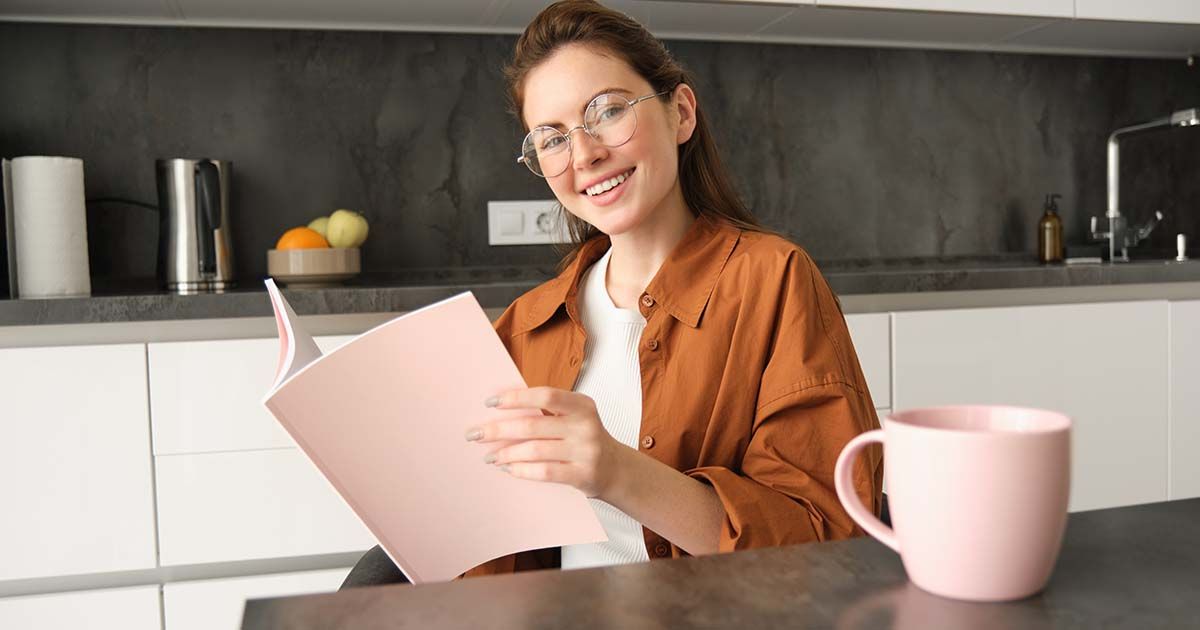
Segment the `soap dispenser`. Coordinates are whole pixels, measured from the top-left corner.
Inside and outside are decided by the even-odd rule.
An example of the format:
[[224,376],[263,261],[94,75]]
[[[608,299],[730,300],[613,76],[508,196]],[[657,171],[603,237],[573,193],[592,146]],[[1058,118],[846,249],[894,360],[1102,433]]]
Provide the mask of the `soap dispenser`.
[[1044,213],[1038,224],[1038,260],[1042,263],[1054,263],[1063,261],[1062,223],[1061,219],[1057,213],[1058,209],[1056,199],[1062,196],[1059,194],[1047,194],[1044,208]]

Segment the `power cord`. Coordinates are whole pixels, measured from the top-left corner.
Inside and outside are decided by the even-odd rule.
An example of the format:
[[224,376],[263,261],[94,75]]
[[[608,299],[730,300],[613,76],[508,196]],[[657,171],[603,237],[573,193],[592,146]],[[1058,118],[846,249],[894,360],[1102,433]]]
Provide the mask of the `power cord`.
[[135,206],[144,208],[158,212],[159,210],[158,206],[140,201],[116,197],[103,197],[85,200],[87,204],[101,203],[120,204]]

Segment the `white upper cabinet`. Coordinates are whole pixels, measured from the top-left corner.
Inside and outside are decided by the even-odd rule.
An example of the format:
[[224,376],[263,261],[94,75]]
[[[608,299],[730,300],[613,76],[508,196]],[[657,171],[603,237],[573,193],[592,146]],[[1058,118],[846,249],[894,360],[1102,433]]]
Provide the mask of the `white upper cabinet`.
[[1069,18],[1074,16],[1075,0],[816,0],[817,6],[948,12],[1003,15],[1016,15]]
[[999,47],[1011,36],[1038,28],[1051,20],[1047,18],[1009,15],[984,16],[959,13],[873,10],[861,8],[821,7],[799,7],[783,18],[761,29],[756,35],[769,40],[835,44],[951,48],[965,49]]
[[[631,16],[665,39],[725,40],[836,45],[963,49],[990,51],[1185,58],[1200,47],[1200,2],[1181,0],[852,0],[605,0],[606,5]],[[284,28],[387,30],[473,33],[519,33],[546,4],[548,0],[441,0],[434,2],[379,0],[68,0],[6,0],[0,3],[0,20],[9,20]]]
[[486,30],[495,20],[496,6],[506,3],[474,0],[440,0],[436,2],[380,0],[260,0],[163,0],[176,3],[188,21],[213,24],[238,24],[285,27],[292,26],[325,26],[331,28],[379,28],[428,30],[456,30],[466,32],[474,30]]
[[1200,24],[1200,2],[1192,0],[1106,0],[1075,0],[1076,18],[1091,19],[1173,23]]
[[179,17],[168,0],[4,0],[0,5],[0,19],[7,17],[11,18],[54,19],[105,22],[165,21],[174,19]]

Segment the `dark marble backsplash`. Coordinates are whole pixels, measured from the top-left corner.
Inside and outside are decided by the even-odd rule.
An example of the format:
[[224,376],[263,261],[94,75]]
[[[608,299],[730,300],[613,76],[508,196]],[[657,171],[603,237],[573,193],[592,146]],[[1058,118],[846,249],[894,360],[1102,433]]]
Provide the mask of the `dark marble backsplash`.
[[[265,252],[283,231],[341,206],[360,210],[372,221],[363,268],[376,272],[443,267],[550,265],[557,257],[549,246],[490,247],[487,243],[486,201],[549,198],[548,188],[513,161],[522,131],[506,114],[500,70],[516,38],[510,36],[235,29],[126,27],[2,23],[0,27],[0,156],[43,154],[82,157],[88,198],[119,197],[155,203],[154,158],[209,156],[233,161],[233,232],[238,274],[248,280],[265,274]],[[1060,192],[1067,241],[1083,240],[1089,216],[1105,211],[1105,139],[1113,129],[1200,104],[1199,70],[1177,61],[860,48],[670,41],[667,46],[698,76],[697,90],[744,197],[767,225],[790,234],[819,260],[1012,255],[1036,250],[1035,231],[1045,193]],[[1200,239],[1200,130],[1182,129],[1129,139],[1124,145],[1121,206],[1137,222],[1162,209],[1167,216],[1149,246],[1171,251],[1176,231]],[[152,210],[115,204],[91,204],[87,213],[92,275],[103,278],[142,277],[154,274],[158,221]]]

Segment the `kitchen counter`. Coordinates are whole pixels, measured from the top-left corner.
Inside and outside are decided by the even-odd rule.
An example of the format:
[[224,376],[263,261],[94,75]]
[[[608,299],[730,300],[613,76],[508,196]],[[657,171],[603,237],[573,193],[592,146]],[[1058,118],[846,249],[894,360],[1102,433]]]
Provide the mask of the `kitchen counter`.
[[[818,263],[847,312],[1009,304],[1020,304],[1164,298],[1181,299],[1200,297],[1200,259],[1179,263],[1157,260],[1130,263],[1044,266],[1016,257],[833,261]],[[152,280],[111,282],[94,281],[91,298],[0,300],[0,327],[209,319],[271,317],[272,311],[260,279],[240,280],[240,287],[226,293],[182,296],[157,290]],[[485,308],[500,309],[554,274],[553,266],[526,266],[412,270],[400,273],[367,273],[337,287],[287,290],[288,299],[299,315],[324,315],[403,312],[469,289]]]
[[1200,613],[1200,580],[1195,579],[1200,562],[1200,498],[1071,514],[1054,574],[1044,592],[1018,602],[978,604],[945,599],[925,593],[908,582],[898,556],[873,539],[863,538],[605,568],[567,571],[553,570],[418,586],[400,585],[358,589],[330,594],[247,601],[243,630],[356,628],[570,628],[776,628],[813,627],[847,629],[888,628],[1140,628],[1193,628]]

